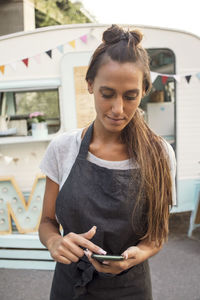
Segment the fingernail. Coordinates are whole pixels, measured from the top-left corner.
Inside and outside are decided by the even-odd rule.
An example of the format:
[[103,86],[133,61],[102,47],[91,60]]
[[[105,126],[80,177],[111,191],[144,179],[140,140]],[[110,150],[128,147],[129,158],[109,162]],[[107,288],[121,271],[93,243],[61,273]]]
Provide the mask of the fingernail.
[[89,257],[89,254],[87,249],[83,251],[86,256]]
[[99,254],[106,255],[107,253],[107,252],[100,248],[98,251]]
[[123,253],[122,256],[124,256],[124,257],[127,261],[128,257],[128,254],[127,253]]
[[103,261],[103,264],[108,265],[109,265],[109,262],[107,261]]

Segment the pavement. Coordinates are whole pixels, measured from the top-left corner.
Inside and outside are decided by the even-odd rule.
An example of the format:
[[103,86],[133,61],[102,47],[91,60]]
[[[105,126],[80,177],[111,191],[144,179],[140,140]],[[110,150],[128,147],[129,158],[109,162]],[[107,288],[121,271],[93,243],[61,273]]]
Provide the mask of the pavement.
[[[195,229],[191,238],[187,238],[187,232],[189,225],[190,212],[184,212],[186,213],[172,214],[170,216],[169,229],[169,239],[161,251],[149,259],[151,272],[153,296],[153,300],[200,300],[200,228]],[[49,300],[49,294],[54,271],[4,269],[0,269],[0,300]]]

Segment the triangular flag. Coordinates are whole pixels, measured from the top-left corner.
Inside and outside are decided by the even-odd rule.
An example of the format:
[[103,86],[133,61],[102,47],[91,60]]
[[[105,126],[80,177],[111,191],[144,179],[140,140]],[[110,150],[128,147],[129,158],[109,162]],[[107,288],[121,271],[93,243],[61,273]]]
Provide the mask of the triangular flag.
[[38,54],[34,56],[35,61],[39,64],[41,63],[41,54]]
[[154,82],[158,75],[158,73],[154,72],[150,72],[152,84]]
[[200,72],[196,74],[196,76],[200,81]]
[[29,61],[28,60],[30,59],[27,58],[22,60],[23,62],[26,66],[27,67],[28,67],[28,63]]
[[87,43],[87,35],[84,35],[80,37],[80,40],[85,43]]
[[48,50],[47,52],[46,50],[46,54],[51,58],[52,58],[52,50]]
[[12,68],[15,72],[17,68],[16,63],[17,62],[13,62],[9,64]]
[[169,76],[162,76],[162,83],[165,85],[167,81],[168,77]]
[[187,81],[187,83],[189,83],[192,76],[193,75],[186,75],[185,77]]
[[75,48],[76,47],[75,40],[71,41],[70,40],[69,45],[72,46],[75,50]]
[[62,54],[64,51],[64,45],[59,45],[61,46],[57,46],[57,48]]
[[1,73],[4,74],[5,70],[5,66],[3,65],[1,65],[0,68]]
[[13,159],[13,157],[5,156],[4,155],[4,159],[7,165],[11,163]]
[[180,75],[173,75],[173,76],[178,83],[179,81],[180,83],[181,79]]

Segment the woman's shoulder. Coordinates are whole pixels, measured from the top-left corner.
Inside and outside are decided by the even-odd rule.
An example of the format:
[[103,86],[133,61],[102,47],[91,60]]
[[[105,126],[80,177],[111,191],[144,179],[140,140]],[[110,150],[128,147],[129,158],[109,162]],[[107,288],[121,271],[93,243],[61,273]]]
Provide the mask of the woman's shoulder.
[[78,129],[73,129],[66,132],[64,132],[56,136],[52,139],[51,144],[52,146],[58,149],[62,149],[68,147],[72,147],[76,145],[79,146],[81,142],[81,136],[84,128],[76,128]]
[[163,138],[161,138],[162,143],[168,156],[170,163],[171,168],[175,169],[174,168],[176,167],[176,163],[175,152],[171,144],[168,142]]

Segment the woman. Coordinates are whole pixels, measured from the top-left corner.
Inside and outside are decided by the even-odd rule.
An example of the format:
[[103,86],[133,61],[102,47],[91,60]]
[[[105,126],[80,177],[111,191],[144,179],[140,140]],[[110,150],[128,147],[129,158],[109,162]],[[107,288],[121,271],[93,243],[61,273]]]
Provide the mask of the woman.
[[[159,252],[163,244],[167,240],[168,230],[169,209],[172,205],[172,187],[174,178],[171,173],[175,166],[174,154],[171,146],[149,129],[144,121],[139,107],[142,97],[150,91],[151,87],[148,55],[141,45],[142,35],[139,31],[133,31],[127,32],[114,24],[103,33],[103,43],[97,48],[92,57],[86,76],[89,93],[94,95],[96,114],[96,119],[89,127],[66,133],[54,139],[50,144],[41,165],[42,171],[47,175],[42,217],[39,232],[41,242],[48,248],[53,258],[57,261],[51,291],[50,300],[79,299],[88,299],[148,300],[152,299],[152,292],[148,258]],[[123,255],[124,260],[99,262],[91,257],[91,253]],[[59,224],[63,226],[63,236],[60,235]]]

